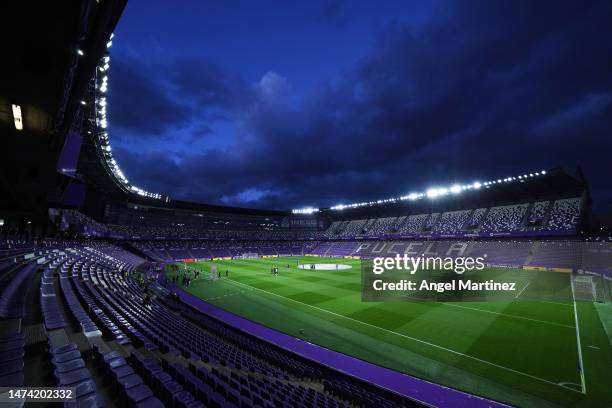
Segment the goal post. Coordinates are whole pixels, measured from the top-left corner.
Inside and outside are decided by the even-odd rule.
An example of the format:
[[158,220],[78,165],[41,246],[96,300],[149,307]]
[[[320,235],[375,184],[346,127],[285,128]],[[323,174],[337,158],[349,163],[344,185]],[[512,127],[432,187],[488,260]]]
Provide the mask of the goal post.
[[218,266],[213,264],[212,266],[211,264],[210,279],[214,281],[215,281],[219,279],[219,277]]

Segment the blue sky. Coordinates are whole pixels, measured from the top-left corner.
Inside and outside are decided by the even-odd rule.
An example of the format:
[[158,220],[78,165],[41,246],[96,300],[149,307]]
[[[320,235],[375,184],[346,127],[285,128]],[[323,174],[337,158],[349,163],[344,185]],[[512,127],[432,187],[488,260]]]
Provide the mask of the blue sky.
[[109,103],[110,135],[118,161],[133,184],[180,199],[240,206],[283,209],[308,205],[319,206],[394,196],[439,183],[468,182],[560,166],[572,170],[582,164],[598,203],[612,203],[606,173],[606,152],[611,151],[612,51],[606,38],[612,17],[611,2],[443,1],[394,1],[378,2],[318,1],[301,2],[235,1],[184,1],[170,3],[166,1],[130,1],[116,29],[111,56]]

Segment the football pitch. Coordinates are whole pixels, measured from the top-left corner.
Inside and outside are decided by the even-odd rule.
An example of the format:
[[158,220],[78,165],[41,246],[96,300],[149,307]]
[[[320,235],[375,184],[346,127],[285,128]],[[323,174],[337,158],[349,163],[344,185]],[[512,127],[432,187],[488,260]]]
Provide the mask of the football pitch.
[[[573,302],[570,289],[568,301],[555,302],[551,301],[441,302],[361,302],[361,272],[359,260],[315,257],[277,257],[277,258],[218,260],[187,264],[189,268],[203,270],[202,276],[183,289],[210,303],[255,322],[336,351],[405,373],[514,405],[535,407],[556,406],[612,407],[612,347],[601,317],[602,313],[609,313],[609,305],[596,305],[591,302]],[[351,268],[335,270],[311,270],[298,268],[298,263],[343,263]],[[525,284],[517,297],[529,298],[530,282],[536,271],[512,271],[525,276]],[[222,279],[213,281],[207,277],[212,264],[216,264]],[[165,271],[169,277],[178,273],[169,266]],[[505,270],[489,268],[491,274],[503,274]],[[270,274],[273,267],[279,267],[278,277]],[[185,267],[179,263],[179,274]]]

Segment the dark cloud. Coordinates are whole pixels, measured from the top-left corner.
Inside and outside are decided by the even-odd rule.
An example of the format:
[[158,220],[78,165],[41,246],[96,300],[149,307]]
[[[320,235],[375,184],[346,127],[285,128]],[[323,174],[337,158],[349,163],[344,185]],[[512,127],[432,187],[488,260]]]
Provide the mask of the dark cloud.
[[247,105],[252,97],[251,90],[242,78],[231,71],[226,70],[211,61],[196,59],[180,59],[164,66],[164,72],[172,90],[177,98],[192,100],[198,107],[206,109],[218,109],[233,110],[241,108]]
[[110,96],[109,113],[114,136],[121,138],[143,138],[163,135],[166,130],[187,125],[191,119],[189,107],[179,98],[170,97],[160,82],[156,79],[156,75],[150,72],[141,62],[127,58],[117,58],[112,60],[112,66],[109,72]]
[[[611,205],[608,164],[612,143],[612,54],[607,36],[612,20],[612,3],[607,1],[562,3],[554,2],[481,1],[442,4],[434,18],[418,30],[395,24],[383,31],[370,52],[335,84],[316,87],[299,105],[292,104],[290,79],[269,71],[258,84],[249,84],[234,73],[207,62],[179,62],[166,72],[174,101],[191,100],[191,109],[218,110],[240,125],[234,148],[194,151],[179,164],[163,154],[120,152],[129,177],[151,190],[169,193],[177,198],[216,203],[281,208],[303,205],[327,206],[340,202],[382,198],[424,188],[433,183],[462,181],[512,175],[549,167],[582,165],[598,202]],[[186,119],[177,111],[167,121],[177,124]],[[152,119],[159,125],[140,124],[162,129],[166,120]],[[127,104],[113,96],[112,102]]]

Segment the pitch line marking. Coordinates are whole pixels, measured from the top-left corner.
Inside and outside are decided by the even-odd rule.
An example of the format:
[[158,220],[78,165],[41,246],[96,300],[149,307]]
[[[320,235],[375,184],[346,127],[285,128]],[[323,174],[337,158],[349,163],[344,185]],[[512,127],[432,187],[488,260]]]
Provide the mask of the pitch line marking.
[[508,314],[482,309],[465,306],[455,304],[447,303],[442,303],[445,305],[460,308],[483,312],[483,313],[487,313],[518,319],[522,319],[542,323],[573,329],[576,328],[573,326],[567,325],[560,323],[552,322],[544,320],[537,319],[521,316]]
[[553,304],[570,307],[572,307],[572,304],[568,303],[559,302],[551,301],[542,300],[538,300],[538,302]]
[[583,361],[580,336],[578,316],[577,312],[575,296],[573,280],[573,276],[570,276],[571,289],[573,301],[574,317],[575,318],[576,334],[578,353],[580,369],[580,374],[582,389],[582,393],[586,395],[586,390],[585,369]]
[[524,287],[515,297],[515,299],[518,299],[522,293],[526,290],[529,285],[530,285],[531,281],[529,281]]
[[316,306],[305,303],[262,289],[241,283],[230,278],[225,278],[233,283],[257,290],[285,299],[295,302],[314,309],[334,315],[338,317],[342,318],[390,333],[402,337],[424,344],[447,351],[448,352],[465,357],[518,374],[534,379],[575,392],[580,393],[582,392],[570,387],[526,373],[494,363],[466,354],[410,336],[377,326],[336,313]]

